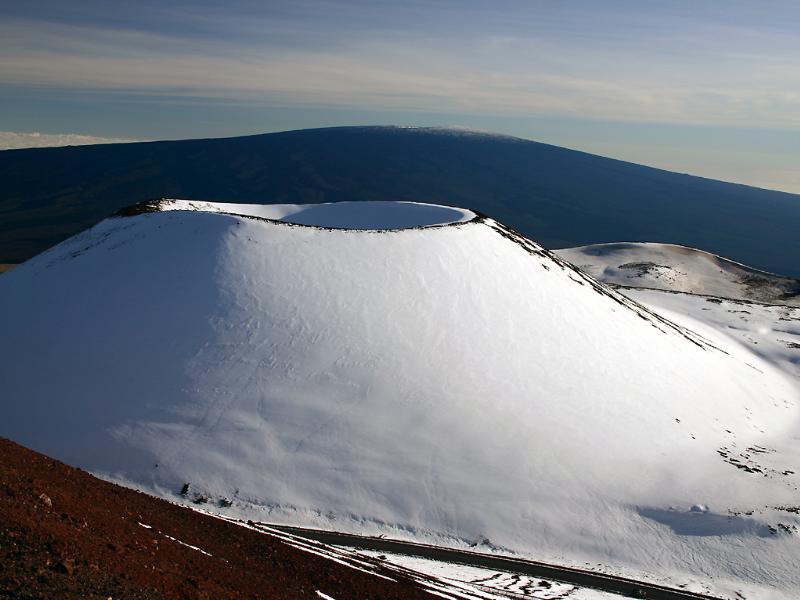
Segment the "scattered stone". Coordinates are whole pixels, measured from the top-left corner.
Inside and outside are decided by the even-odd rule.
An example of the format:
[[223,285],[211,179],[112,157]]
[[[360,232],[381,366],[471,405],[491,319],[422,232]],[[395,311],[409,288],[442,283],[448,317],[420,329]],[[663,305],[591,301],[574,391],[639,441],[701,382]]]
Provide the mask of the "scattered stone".
[[57,572],[69,575],[73,574],[75,570],[75,562],[72,558],[68,558],[56,563],[53,567],[53,570]]

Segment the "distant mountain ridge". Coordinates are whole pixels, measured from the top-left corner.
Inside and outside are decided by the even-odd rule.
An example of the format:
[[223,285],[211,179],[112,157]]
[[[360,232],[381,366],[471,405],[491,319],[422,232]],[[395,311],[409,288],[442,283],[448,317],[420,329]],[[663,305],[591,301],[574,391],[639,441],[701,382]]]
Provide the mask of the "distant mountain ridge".
[[341,127],[226,138],[0,151],[0,263],[21,262],[112,214],[117,209],[149,198],[180,197],[225,202],[273,204],[376,200],[402,200],[470,207],[498,219],[552,248],[631,240],[671,243],[703,249],[767,271],[800,277],[800,196],[679,174],[522,139],[457,129],[386,127]]

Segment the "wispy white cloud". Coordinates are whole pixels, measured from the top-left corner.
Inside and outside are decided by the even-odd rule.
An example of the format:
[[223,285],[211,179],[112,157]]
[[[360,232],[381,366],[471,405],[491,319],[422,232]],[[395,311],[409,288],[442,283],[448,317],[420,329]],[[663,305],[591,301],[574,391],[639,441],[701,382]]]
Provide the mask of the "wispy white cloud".
[[[550,115],[641,122],[800,128],[800,62],[790,41],[777,36],[772,42],[787,51],[766,55],[757,38],[734,28],[721,34],[719,25],[695,25],[691,32],[653,33],[651,39],[584,40],[578,35],[562,39],[540,35],[498,34],[492,31],[469,39],[439,39],[410,32],[373,35],[369,33],[320,45],[275,43],[271,35],[262,40],[201,39],[136,31],[118,31],[102,26],[81,26],[8,20],[0,26],[3,50],[0,54],[0,83],[9,84],[246,100],[275,104],[502,115]],[[735,34],[743,40],[740,45],[713,45],[707,37]],[[274,22],[264,30],[274,32]]]
[[50,134],[35,132],[20,132],[0,131],[0,150],[41,147],[51,147],[117,143],[121,143],[135,141],[128,139],[118,139],[76,134]]

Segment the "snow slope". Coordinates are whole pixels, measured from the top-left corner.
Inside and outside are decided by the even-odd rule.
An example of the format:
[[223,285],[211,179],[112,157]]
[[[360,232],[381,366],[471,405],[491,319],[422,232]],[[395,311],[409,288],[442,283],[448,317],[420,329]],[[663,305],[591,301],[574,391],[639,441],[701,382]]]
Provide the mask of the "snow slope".
[[[447,207],[373,205],[375,219],[357,221],[349,204],[289,209],[264,217],[231,214],[237,208],[173,203],[145,207],[135,216],[111,218],[11,271],[0,279],[0,376],[4,398],[0,434],[72,464],[169,498],[190,500],[205,501],[232,516],[477,547],[670,582],[709,586],[718,592],[790,597],[800,588],[798,514],[778,508],[797,506],[797,468],[774,469],[767,474],[737,468],[719,449],[776,448],[775,463],[796,460],[799,388],[796,379],[740,344],[711,332],[711,341],[662,319],[492,220]],[[330,229],[347,222],[392,230]],[[280,222],[306,215],[306,227]]]
[[604,283],[626,286],[674,291],[794,306],[800,306],[800,280],[764,272],[707,252],[683,246],[659,243],[619,242],[556,250],[556,254],[574,264]]
[[624,294],[671,320],[716,339],[718,344],[727,346],[733,343],[747,349],[800,381],[800,307],[764,304],[737,300],[655,290],[630,288],[624,290]]

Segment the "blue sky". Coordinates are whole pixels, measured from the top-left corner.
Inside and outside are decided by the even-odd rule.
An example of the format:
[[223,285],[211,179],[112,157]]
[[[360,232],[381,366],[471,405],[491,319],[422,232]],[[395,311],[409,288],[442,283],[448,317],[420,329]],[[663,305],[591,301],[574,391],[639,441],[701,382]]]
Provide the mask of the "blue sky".
[[529,0],[516,2],[436,1],[421,2],[339,1],[125,2],[0,0],[0,130],[147,139],[223,136],[345,124],[452,125],[492,130],[680,171],[800,193],[800,3],[794,1],[611,1]]

